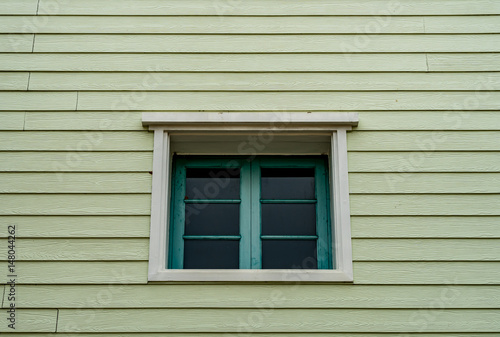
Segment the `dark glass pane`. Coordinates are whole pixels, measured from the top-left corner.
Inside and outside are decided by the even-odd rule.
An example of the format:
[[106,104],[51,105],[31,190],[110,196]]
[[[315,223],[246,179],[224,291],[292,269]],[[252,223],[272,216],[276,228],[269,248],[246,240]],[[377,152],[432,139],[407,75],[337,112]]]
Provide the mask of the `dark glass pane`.
[[191,203],[185,205],[185,235],[239,235],[239,212],[240,204],[218,204],[198,203],[190,204]]
[[184,269],[239,269],[239,241],[219,240],[184,240]]
[[186,199],[239,199],[240,191],[240,174],[239,169],[233,169],[229,170],[222,168],[186,168]]
[[316,240],[262,240],[262,269],[317,269],[317,263]]
[[315,197],[314,168],[261,168],[261,199],[314,199]]
[[262,204],[262,235],[316,235],[316,204]]

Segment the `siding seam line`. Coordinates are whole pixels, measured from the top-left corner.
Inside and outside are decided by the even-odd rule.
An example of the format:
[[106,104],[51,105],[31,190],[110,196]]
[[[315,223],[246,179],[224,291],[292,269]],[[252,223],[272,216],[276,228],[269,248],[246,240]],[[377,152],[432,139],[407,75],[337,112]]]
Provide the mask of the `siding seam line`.
[[30,70],[28,77],[27,89],[25,90],[29,91],[30,81],[31,76],[31,72]]
[[56,321],[55,329],[54,333],[57,333],[58,327],[59,313],[59,309],[55,309],[57,310]]
[[78,111],[79,95],[79,91],[76,91],[76,100],[75,111]]
[[31,53],[34,53],[35,43],[36,37],[36,33],[32,34],[34,35],[33,38],[32,49]]
[[5,283],[3,286],[3,293],[1,305],[1,308],[4,308],[4,303],[6,288],[7,285]]
[[26,124],[27,111],[24,111],[23,127],[23,131],[27,131],[26,130],[25,128]]
[[39,15],[39,10],[40,0],[38,0],[37,4],[36,15]]

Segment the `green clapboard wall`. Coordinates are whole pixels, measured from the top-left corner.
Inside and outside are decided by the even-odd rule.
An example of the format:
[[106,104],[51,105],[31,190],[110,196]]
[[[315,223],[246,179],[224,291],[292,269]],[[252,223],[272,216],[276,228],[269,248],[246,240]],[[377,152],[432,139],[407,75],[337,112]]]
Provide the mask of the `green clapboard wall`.
[[[500,73],[500,0],[0,0],[0,236],[6,238],[8,225],[17,225],[17,337],[45,337],[55,332],[64,337],[198,337],[205,336],[310,337],[500,337]],[[148,248],[153,136],[141,124],[142,111],[200,111],[351,111],[360,113],[360,123],[348,136],[354,267],[354,284],[147,284]],[[7,301],[4,296],[0,331],[10,332],[5,321]],[[1,283],[7,282],[6,253],[2,255]]]

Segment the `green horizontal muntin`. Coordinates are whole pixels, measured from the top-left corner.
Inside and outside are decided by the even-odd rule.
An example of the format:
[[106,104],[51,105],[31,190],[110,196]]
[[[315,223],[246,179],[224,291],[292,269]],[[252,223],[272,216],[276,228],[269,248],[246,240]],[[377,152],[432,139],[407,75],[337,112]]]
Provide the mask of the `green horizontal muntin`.
[[209,203],[220,204],[236,204],[241,203],[241,200],[237,199],[187,199],[183,201],[188,204],[204,203],[203,204]]
[[318,235],[261,235],[261,239],[264,240],[314,240],[318,239]]
[[317,199],[262,199],[259,201],[263,204],[313,204],[317,203]]
[[242,236],[238,235],[184,235],[183,238],[185,240],[240,240]]

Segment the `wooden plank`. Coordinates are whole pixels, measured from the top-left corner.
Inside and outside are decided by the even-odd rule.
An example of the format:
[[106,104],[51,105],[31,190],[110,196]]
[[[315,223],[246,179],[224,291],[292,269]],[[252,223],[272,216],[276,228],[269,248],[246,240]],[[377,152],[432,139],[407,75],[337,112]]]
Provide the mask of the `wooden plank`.
[[0,72],[0,90],[27,90],[28,84],[29,73],[25,72],[15,72],[17,73],[9,72]]
[[500,238],[500,226],[498,226],[500,217],[490,216],[482,217],[472,216],[468,217],[458,216],[447,216],[443,217],[435,216],[382,216],[378,217],[366,216],[351,216],[352,237],[355,238],[472,238]]
[[500,90],[500,73],[494,73],[272,73],[268,74],[254,73],[157,73],[105,73],[99,72],[73,73],[34,72],[30,78],[30,90],[43,90],[113,91],[117,90],[132,91],[142,90],[151,91],[163,90],[168,91],[314,91],[323,90],[346,91],[390,91],[399,90],[403,91],[436,90],[440,91],[451,90]]
[[77,103],[77,92],[0,92],[0,102],[2,102],[0,109],[8,111],[11,110],[75,110]]
[[498,308],[499,286],[464,286],[452,285],[430,286],[374,286],[358,285],[354,286],[338,284],[322,285],[310,285],[304,284],[299,287],[283,285],[265,285],[261,284],[239,285],[218,285],[214,284],[192,285],[123,285],[115,287],[104,285],[21,285],[18,290],[22,295],[15,305],[20,308],[92,308],[96,309],[107,308],[257,308],[263,307],[308,309],[313,308],[363,308],[367,309],[382,308],[427,308],[434,300],[457,294],[452,303],[447,303],[447,308]]
[[1,215],[149,215],[150,211],[151,198],[149,194],[128,194],[124,195],[108,194],[104,195],[94,194],[93,195],[87,194],[80,195],[68,194],[45,194],[42,199],[39,195],[21,194],[2,194],[0,197],[0,204],[2,204]]
[[395,181],[403,180],[407,172],[498,172],[500,165],[500,157],[498,153],[492,152],[353,152],[348,154],[349,162],[349,172],[400,172],[400,177]]
[[0,152],[0,172],[148,172],[152,170],[152,152],[76,152]]
[[354,152],[355,151],[500,151],[500,132],[490,131],[473,131],[463,132],[454,131],[450,132],[440,131],[429,132],[413,131],[411,132],[352,132],[348,133],[348,151]]
[[500,54],[496,53],[466,53],[462,54],[427,54],[429,71],[498,71],[500,64]]
[[0,151],[79,151],[83,152],[88,151],[153,151],[153,134],[145,131],[143,132],[25,132],[0,132]]
[[0,15],[33,15],[37,13],[38,0],[18,0],[14,1],[8,0],[0,0]]
[[129,130],[144,131],[148,129],[142,125],[142,112],[118,111],[84,112],[37,112],[26,112],[25,130],[96,130],[100,131],[119,130]]
[[349,176],[349,185],[351,193],[367,194],[371,193],[375,194],[390,193],[420,194],[457,193],[471,194],[480,193],[500,193],[500,173],[411,173],[404,175],[397,173],[351,173]]
[[[275,110],[281,111],[286,110],[327,110],[348,111],[371,110],[485,110],[497,110],[500,105],[500,92],[489,92],[481,96],[471,92],[389,92],[245,92],[226,93],[222,92],[151,92],[143,93],[143,99],[134,99],[134,93],[125,94],[118,92],[79,92],[78,110],[142,110],[159,111],[170,110],[174,111],[184,110],[227,111],[233,110],[242,111],[260,110],[264,111]],[[17,103],[10,106],[21,108],[21,104]],[[24,109],[32,107],[28,105]]]
[[34,34],[0,34],[0,52],[5,53],[13,53],[32,52],[34,44]]
[[359,112],[360,123],[355,130],[396,130],[400,131],[409,130],[500,130],[500,123],[498,123],[498,112],[480,111],[398,111],[391,112],[384,111],[367,111],[363,112]]
[[[78,262],[73,261],[69,262],[17,262],[16,269],[18,277],[17,284],[137,284],[146,284],[147,280],[147,262]],[[2,275],[0,279],[2,283],[5,283],[7,277]],[[6,267],[7,263],[2,263],[2,267]]]
[[426,33],[453,33],[451,34],[460,33],[496,33],[500,32],[500,20],[498,16],[462,16],[458,17],[452,16],[428,16],[423,18]]
[[[342,332],[340,333],[330,332],[328,333],[315,333],[314,337],[396,337],[401,336],[401,333],[376,333],[366,332],[361,335],[358,333],[348,333]],[[159,337],[163,336],[170,337],[199,337],[204,335],[195,332],[193,333],[120,333],[120,337]],[[478,333],[453,333],[449,334],[445,333],[424,333],[417,336],[422,337],[477,337]],[[65,337],[113,337],[113,335],[108,333],[92,333],[88,334],[84,333],[59,333],[58,335]],[[280,332],[279,336],[284,337],[306,337],[312,335],[309,333],[298,333],[294,332],[286,333]],[[260,337],[276,337],[276,333],[254,333],[253,335]],[[481,333],[480,337],[498,337],[498,333]],[[32,334],[17,333],[15,337],[32,337]],[[54,334],[45,334],[41,333],[36,336],[39,337],[52,337]]]
[[0,224],[2,231],[0,231],[0,237],[7,237],[7,227],[10,225],[16,225],[16,238],[149,238],[150,216],[0,216]]
[[0,112],[0,130],[23,130],[24,126],[25,114],[25,112]]
[[176,1],[167,1],[143,0],[139,2],[132,0],[109,0],[104,3],[98,0],[88,0],[84,2],[76,0],[66,0],[54,9],[50,0],[41,0],[39,14],[62,15],[274,15],[278,16],[285,15],[396,15],[467,15],[500,14],[500,6],[496,1],[488,0],[465,1],[455,0],[441,1],[423,0],[401,0],[395,3],[385,0],[359,0],[354,3],[348,0],[330,0],[326,2],[321,0],[312,0],[305,3],[299,0],[287,1],[285,5],[279,0],[268,1],[258,0],[235,2],[226,2],[208,3],[202,0]]
[[16,244],[18,254],[16,257],[17,261],[117,261],[147,261],[149,256],[149,239],[17,239]]
[[462,284],[482,284],[480,285],[494,284],[498,285],[500,278],[500,263],[496,262],[356,262],[354,265],[354,279],[356,284],[447,284],[451,286]]
[[[58,313],[57,309],[40,309],[36,310],[30,309],[23,309],[17,310],[16,308],[16,317],[15,330],[14,330],[8,327],[9,322],[5,320],[0,326],[0,333],[9,333],[16,336],[18,332],[28,332],[32,333],[37,332],[47,332],[52,333],[56,331]],[[2,316],[7,317],[6,312]],[[15,331],[15,335],[11,332]]]
[[[41,54],[33,54],[0,54],[0,70],[11,71],[102,71],[106,72],[115,71],[140,71],[147,72],[170,71],[243,72],[254,71],[339,71],[343,72],[384,71],[427,71],[426,55],[422,54],[301,54],[269,54],[265,55],[225,54],[108,54],[55,54],[51,53]],[[147,79],[149,83],[154,80],[154,75]],[[482,55],[490,54],[477,54],[479,59]]]
[[49,193],[151,193],[151,175],[146,172],[142,173],[0,173],[0,193],[38,193],[42,194]]
[[34,46],[34,52],[52,53],[56,52],[115,53],[252,53],[351,53],[384,52],[398,53],[421,52],[500,52],[500,35],[492,34],[479,35],[475,34],[435,35],[367,35],[363,36],[355,35],[121,35],[117,34],[111,35],[102,34],[98,35],[74,34],[55,35],[51,34],[37,34]]
[[[332,309],[328,310],[316,309],[303,310],[287,309],[275,309],[271,311],[252,309],[106,309],[100,310],[97,316],[93,310],[61,309],[59,313],[59,326],[58,331],[63,332],[75,331],[82,332],[124,332],[128,331],[145,332],[161,332],[167,330],[171,332],[212,332],[223,333],[228,332],[237,333],[248,330],[255,332],[327,332],[332,331],[343,332],[416,332],[421,331],[422,325],[421,321],[412,320],[411,317],[418,317],[423,320],[425,316],[421,311],[413,309],[401,310],[368,309],[357,311],[349,309]],[[493,310],[460,310],[446,309],[441,311],[431,320],[426,321],[426,327],[431,331],[445,332],[450,330],[466,332],[495,332],[499,328],[500,312]],[[95,317],[91,324],[85,323],[89,316]],[[251,323],[254,316],[259,318],[259,324]],[[72,323],[71,329],[63,328]]]
[[[0,31],[7,33],[20,33],[28,31],[35,33],[95,33],[99,34],[114,33],[153,34],[161,33],[166,34],[288,34],[363,33],[424,33],[423,17],[403,17],[393,16],[390,21],[379,17],[361,16],[339,16],[263,17],[229,17],[224,17],[223,21],[219,16],[202,16],[195,19],[189,16],[36,16],[25,16],[23,17],[4,17],[0,23]],[[464,21],[462,32],[468,32],[467,28],[471,25],[473,32],[477,32],[478,19],[486,17],[480,16],[465,20],[457,18]],[[480,27],[486,30],[496,27],[494,20],[485,21]],[[39,22],[44,24],[27,24],[31,22]],[[460,32],[460,25],[454,32]],[[440,30],[438,25],[434,30]],[[445,22],[445,29],[449,29]]]
[[355,239],[352,241],[353,247],[353,260],[356,261],[500,261],[500,239],[390,239]]
[[351,215],[414,215],[462,215],[466,216],[489,215],[500,215],[500,210],[498,206],[500,203],[500,194],[488,195],[387,195],[382,194],[366,195],[354,195],[350,195]]

